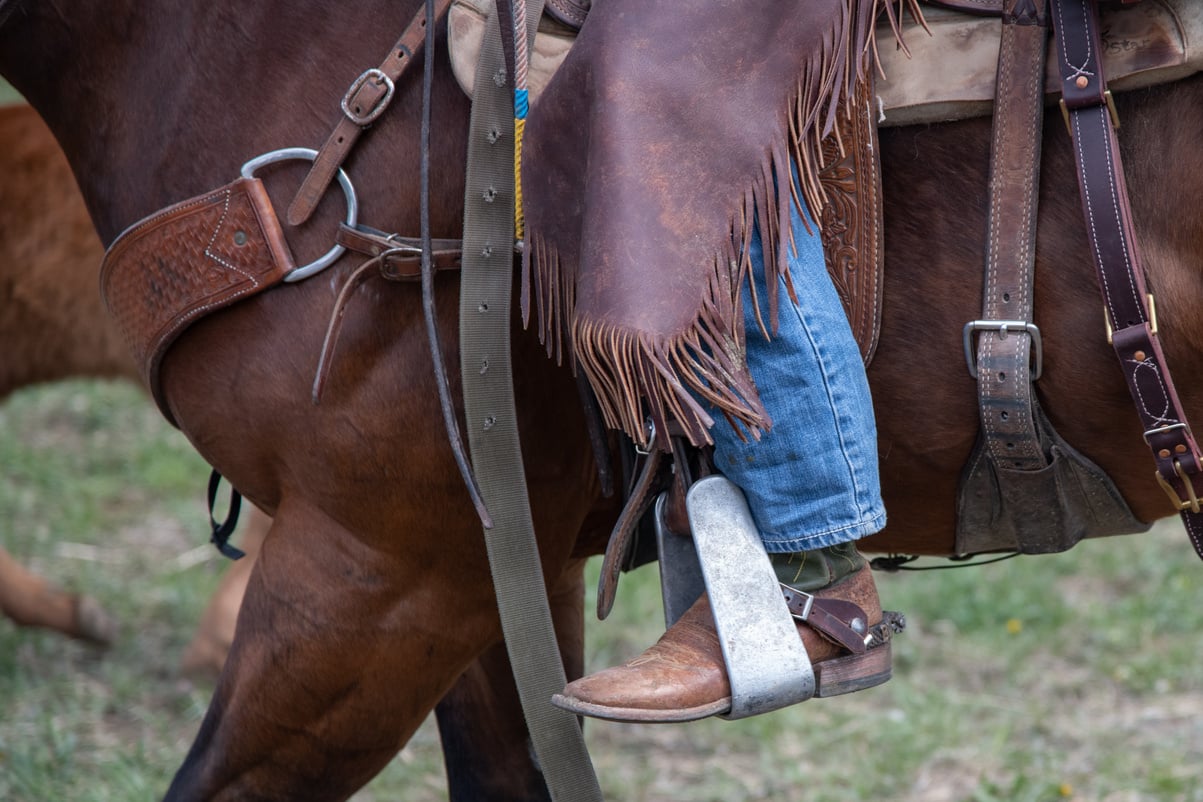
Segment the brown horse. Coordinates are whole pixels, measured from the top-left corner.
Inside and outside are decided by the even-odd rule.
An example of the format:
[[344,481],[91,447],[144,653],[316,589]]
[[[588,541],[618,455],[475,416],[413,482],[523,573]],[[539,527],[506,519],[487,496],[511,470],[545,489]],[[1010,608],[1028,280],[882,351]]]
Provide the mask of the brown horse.
[[[268,292],[208,317],[188,330],[166,355],[162,373],[169,410],[199,451],[250,498],[276,517],[250,582],[233,649],[192,750],[168,794],[169,799],[343,799],[390,759],[461,673],[484,692],[501,634],[478,525],[441,428],[416,288],[373,281],[351,303],[338,356],[321,405],[311,404],[308,391],[335,295],[354,265],[340,263],[328,275]],[[251,9],[223,4],[77,6],[65,21],[53,6],[12,1],[0,7],[0,70],[37,107],[63,144],[105,243],[145,214],[231,181],[247,158],[282,147],[320,145],[347,84],[388,49],[412,9],[368,2],[331,16],[318,3],[260,4]],[[988,123],[976,121],[888,133],[883,139],[889,248],[883,337],[871,374],[880,419],[883,478],[892,524],[872,545],[881,550],[936,554],[952,552],[954,487],[977,430],[974,393],[960,354],[960,326],[978,316]],[[1039,393],[1063,436],[1109,471],[1138,515],[1149,521],[1171,512],[1155,482],[1124,384],[1104,341],[1065,135],[1051,124],[1046,135],[1037,320],[1046,333],[1046,369]],[[1172,212],[1199,202],[1203,176],[1190,133],[1198,130],[1203,82],[1197,79],[1121,100],[1129,147],[1129,177],[1152,284],[1159,294],[1165,346],[1179,376],[1203,369],[1203,320],[1188,305],[1202,281],[1192,269],[1203,242],[1199,220],[1176,220]],[[597,544],[586,536],[613,519],[599,493],[571,378],[549,361],[532,335],[514,331],[521,435],[544,572],[557,604],[570,675],[580,670],[580,556]],[[382,117],[348,163],[372,226],[407,234],[417,233],[417,80],[398,87],[394,110]],[[435,77],[433,235],[455,236],[462,216],[464,134],[468,109],[440,54]],[[340,210],[330,197],[313,223],[286,232],[299,259],[325,251]],[[453,338],[457,282],[443,277],[436,291],[453,389],[457,390]],[[267,182],[277,208],[286,208],[302,170],[291,166],[272,171]],[[1203,414],[1202,387],[1180,387],[1189,413]],[[1172,201],[1164,195],[1166,162],[1182,188]]]
[[[0,289],[4,312],[0,319],[0,348],[6,357],[0,365],[0,399],[31,384],[77,377],[118,378],[140,383],[139,375],[116,327],[104,309],[96,285],[96,270],[104,253],[68,165],[55,139],[33,109],[23,104],[0,106],[0,172],[4,177],[0,201]],[[456,798],[527,799],[541,794],[540,780],[524,749],[481,751],[479,741],[513,739],[509,728],[517,725],[521,737],[521,715],[502,649],[481,667],[482,682],[467,677],[439,704],[440,717],[449,721],[440,731],[447,755],[449,786]],[[0,547],[0,612],[18,625],[47,628],[105,645],[115,637],[117,626],[94,598],[64,591],[27,569]],[[272,520],[253,507],[245,512],[236,538],[246,557],[230,564],[202,614],[196,630],[180,659],[180,672],[191,677],[217,677],[223,666],[234,636],[237,616],[259,546]]]

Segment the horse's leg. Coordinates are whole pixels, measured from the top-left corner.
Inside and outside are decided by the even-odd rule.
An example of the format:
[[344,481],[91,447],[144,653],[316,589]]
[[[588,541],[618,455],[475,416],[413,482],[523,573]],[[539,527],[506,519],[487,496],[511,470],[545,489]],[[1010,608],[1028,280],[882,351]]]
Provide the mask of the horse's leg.
[[221,671],[234,638],[236,621],[253,567],[262,543],[271,525],[271,518],[252,505],[246,524],[239,532],[240,538],[236,545],[245,552],[245,557],[230,564],[202,615],[192,640],[186,648],[181,659],[180,670],[183,675],[195,677],[216,677]]
[[68,593],[53,586],[43,578],[25,569],[4,549],[0,547],[0,612],[19,626],[50,628],[69,636],[108,646],[115,636],[116,624],[94,599],[87,596]]
[[[551,800],[543,777],[532,757],[531,744],[506,647],[502,641],[489,649],[473,663],[436,707],[451,802],[473,802],[478,799],[499,802],[517,802]],[[583,559],[568,566],[550,597],[551,610],[561,654],[569,681],[583,674]]]
[[490,606],[490,592],[461,581],[461,570],[480,571],[470,555],[448,554],[445,559],[425,559],[414,549],[388,552],[368,545],[307,501],[290,495],[281,502],[250,579],[239,620],[238,632],[197,739],[167,794],[167,800],[244,800],[345,799],[389,762],[480,648],[497,636],[496,610]]

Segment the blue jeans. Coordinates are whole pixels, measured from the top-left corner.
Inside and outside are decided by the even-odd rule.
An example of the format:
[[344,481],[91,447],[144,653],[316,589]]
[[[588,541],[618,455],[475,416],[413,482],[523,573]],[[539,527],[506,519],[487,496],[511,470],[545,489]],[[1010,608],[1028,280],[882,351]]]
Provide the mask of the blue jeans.
[[[781,279],[778,333],[769,341],[760,332],[751,302],[744,303],[748,366],[773,425],[759,440],[743,441],[721,415],[712,429],[716,468],[744,491],[768,553],[796,552],[835,545],[876,533],[886,524],[879,484],[876,429],[869,387],[859,351],[837,293],[827,273],[820,237],[808,234],[796,208],[791,217],[796,254],[785,244],[798,303],[794,306]],[[767,298],[763,250],[758,232],[751,243],[752,269],[759,299]]]

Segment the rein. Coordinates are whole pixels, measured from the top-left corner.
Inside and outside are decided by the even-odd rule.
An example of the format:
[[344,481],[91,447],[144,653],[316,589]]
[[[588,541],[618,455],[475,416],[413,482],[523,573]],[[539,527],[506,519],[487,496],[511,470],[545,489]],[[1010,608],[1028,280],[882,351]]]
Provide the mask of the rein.
[[1097,3],[1086,0],[1050,0],[1059,58],[1063,95],[1061,106],[1072,139],[1088,235],[1105,306],[1109,341],[1116,352],[1156,464],[1155,477],[1180,515],[1196,552],[1203,558],[1203,511],[1199,499],[1203,492],[1203,457],[1182,409],[1158,336],[1154,296],[1147,290],[1137,248],[1116,133],[1119,123],[1102,68],[1102,46],[1099,32]]

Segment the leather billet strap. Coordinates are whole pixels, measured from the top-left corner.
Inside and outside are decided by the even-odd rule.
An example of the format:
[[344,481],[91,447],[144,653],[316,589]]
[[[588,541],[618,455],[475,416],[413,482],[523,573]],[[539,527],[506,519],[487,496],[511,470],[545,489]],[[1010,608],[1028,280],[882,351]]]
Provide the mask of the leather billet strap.
[[997,80],[997,97],[993,120],[989,206],[983,298],[983,318],[966,326],[966,350],[969,355],[974,333],[977,337],[975,376],[978,384],[983,441],[994,462],[1016,470],[1040,470],[1047,465],[1032,411],[1033,344],[1036,348],[1035,365],[1041,364],[1039,333],[1032,321],[1036,231],[1043,110],[1043,80],[1048,30],[1045,0],[1006,0],[1002,23]]
[[1119,360],[1157,466],[1156,477],[1179,510],[1197,552],[1203,557],[1203,513],[1198,500],[1203,494],[1203,459],[1184,414],[1158,339],[1152,301],[1146,287],[1137,247],[1115,129],[1114,113],[1102,68],[1096,3],[1091,0],[1051,0],[1052,23],[1056,36],[1063,92],[1063,106],[1073,141],[1084,212],[1114,348]]
[[[426,7],[423,3],[379,67],[367,70],[352,83],[341,104],[343,115],[325,142],[287,212],[289,225],[299,226],[311,216],[337,171],[349,154],[361,133],[380,116],[392,100],[395,85],[423,47],[427,22]],[[441,18],[450,6],[451,0],[435,0],[435,21]]]
[[296,267],[268,195],[258,178],[241,178],[212,192],[175,204],[129,227],[109,248],[102,263],[100,282],[102,296],[111,315],[117,322],[146,383],[161,411],[175,425],[160,387],[159,370],[164,353],[177,336],[196,319],[275,285]]

